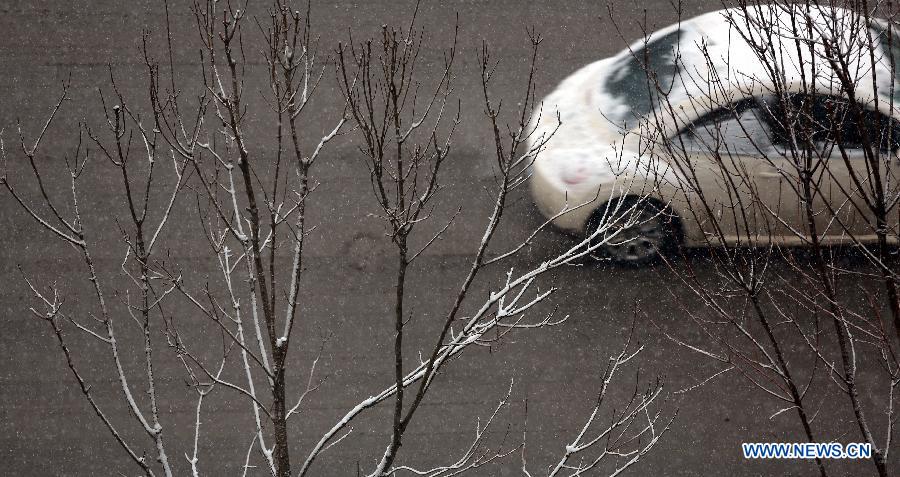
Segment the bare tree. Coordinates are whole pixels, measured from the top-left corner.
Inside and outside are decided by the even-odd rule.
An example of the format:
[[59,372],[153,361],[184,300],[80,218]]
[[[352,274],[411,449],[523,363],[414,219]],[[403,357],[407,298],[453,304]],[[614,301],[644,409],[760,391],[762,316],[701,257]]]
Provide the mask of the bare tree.
[[[542,227],[489,259],[488,252],[512,194],[527,180],[531,165],[553,134],[528,127],[543,111],[534,94],[540,36],[530,31],[531,58],[521,102],[507,127],[490,91],[496,65],[485,43],[478,56],[487,128],[494,141],[492,208],[465,277],[430,342],[412,344],[422,352],[410,357],[404,329],[412,316],[406,289],[416,259],[440,238],[460,213],[453,214],[431,235],[420,237],[421,224],[433,219],[444,164],[451,159],[452,138],[460,117],[452,86],[457,47],[454,41],[437,71],[424,70],[418,59],[427,32],[416,26],[416,12],[405,29],[384,26],[379,39],[338,45],[334,64],[321,55],[311,28],[311,9],[297,10],[284,0],[273,1],[264,16],[250,17],[246,5],[210,0],[193,3],[192,10],[200,42],[200,87],[191,97],[173,68],[172,33],[165,31],[168,78],[154,56],[149,33],[142,40],[147,94],[145,107],[121,93],[111,68],[109,90],[99,96],[106,120],[100,129],[84,124],[66,165],[70,191],[48,190],[35,156],[69,94],[68,83],[45,124],[31,142],[19,131],[20,153],[38,187],[35,195],[15,181],[20,165],[4,145],[2,185],[34,223],[76,250],[86,268],[81,278],[92,286],[92,311],[85,316],[68,311],[58,286],[24,276],[38,302],[32,313],[49,324],[83,396],[127,455],[147,475],[202,474],[204,403],[212,393],[230,393],[244,404],[253,426],[237,435],[248,440],[240,468],[245,476],[260,463],[266,474],[281,476],[313,474],[319,456],[348,437],[356,418],[378,406],[391,406],[390,440],[366,474],[458,475],[520,451],[525,470],[525,446],[488,442],[485,431],[511,398],[506,395],[459,459],[428,471],[397,463],[404,436],[443,367],[472,346],[489,344],[512,332],[533,331],[562,324],[567,319],[540,307],[557,289],[539,287],[539,278],[550,270],[573,263],[609,241],[606,227],[559,255],[532,264],[525,271],[488,275],[483,272],[523,251]],[[351,408],[299,457],[292,450],[304,423],[297,420],[306,397],[322,389],[315,357],[311,362],[290,358],[311,341],[297,336],[297,327],[313,297],[303,294],[305,243],[313,228],[307,218],[317,184],[312,174],[331,142],[345,134],[354,134],[371,181],[374,202],[396,252],[391,380]],[[596,407],[548,475],[582,475],[608,462],[613,476],[634,465],[656,445],[672,423],[658,409],[664,392],[660,382],[636,383],[632,397],[605,423],[599,414],[613,380],[642,349],[629,343],[609,360]],[[80,207],[86,167],[117,175],[127,215],[118,225],[123,257],[118,271],[98,270],[91,253],[105,240],[106,230],[91,227],[89,217],[107,213]],[[195,400],[190,449],[173,452],[168,439],[173,419],[160,403],[155,371],[162,353],[171,352],[185,371],[189,399]],[[128,409],[131,421],[113,419],[108,403],[98,399],[77,356],[90,350],[73,348],[70,333],[81,333],[100,343],[118,380],[118,396]],[[216,271],[218,279],[204,282],[190,273],[199,263],[174,261],[163,247],[168,231],[188,226],[207,243],[198,261]],[[311,106],[320,83],[331,79],[335,70],[343,110],[321,135],[311,131],[308,115],[320,113]],[[248,109],[261,92],[271,122],[260,135],[248,123]],[[129,320],[138,326],[142,347],[123,347]],[[218,333],[191,340],[185,329],[196,324],[210,325]],[[250,35],[259,33],[262,64],[249,61]],[[187,207],[195,208],[195,223],[171,223]],[[123,359],[141,355],[144,365],[139,373],[123,365]],[[471,292],[478,281],[496,283],[486,297]],[[306,369],[307,381],[292,384],[287,369]],[[264,83],[253,88],[251,69],[264,67]],[[145,432],[152,446],[125,431],[132,425]],[[610,211],[629,220],[630,206]],[[171,171],[163,177],[161,167],[171,161]],[[183,454],[186,464],[171,456]]]

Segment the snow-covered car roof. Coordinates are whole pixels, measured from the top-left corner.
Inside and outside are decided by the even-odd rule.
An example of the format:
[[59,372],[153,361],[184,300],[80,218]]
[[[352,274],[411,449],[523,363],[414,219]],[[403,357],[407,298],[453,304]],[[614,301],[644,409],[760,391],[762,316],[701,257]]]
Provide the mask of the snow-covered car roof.
[[[872,19],[867,25],[858,14],[847,10],[797,5],[762,5],[747,10],[733,9],[714,11],[659,30],[625,48],[615,56],[587,65],[563,81],[544,101],[534,140],[555,131],[548,147],[580,148],[609,147],[621,141],[623,132],[632,129],[659,106],[660,97],[651,81],[657,82],[670,104],[704,103],[697,98],[708,98],[720,103],[736,91],[751,92],[771,91],[771,74],[751,43],[766,44],[777,53],[779,70],[787,89],[797,89],[804,80],[815,77],[817,91],[837,91],[839,86],[825,59],[824,37],[840,45],[846,51],[856,51],[851,73],[869,80],[857,83],[857,96],[871,100],[877,97],[891,104],[894,95],[900,96],[900,84],[894,75],[888,45],[900,64],[900,44],[889,40],[886,23]],[[811,26],[813,32],[800,41],[814,44],[816,62],[809,61],[809,47],[797,49],[792,24],[797,14],[809,19],[802,27]],[[868,46],[870,41],[877,45],[870,57]],[[556,110],[560,115],[561,125],[557,131]],[[873,66],[876,71],[874,89],[871,74]]]

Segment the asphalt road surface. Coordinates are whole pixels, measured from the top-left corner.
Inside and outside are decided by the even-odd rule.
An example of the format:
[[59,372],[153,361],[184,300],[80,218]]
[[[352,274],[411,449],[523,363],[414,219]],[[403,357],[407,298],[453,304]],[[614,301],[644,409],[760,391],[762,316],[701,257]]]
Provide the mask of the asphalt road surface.
[[[657,447],[625,475],[810,475],[816,468],[808,461],[744,461],[740,442],[803,441],[798,425],[790,417],[767,418],[781,408],[760,391],[737,378],[715,380],[697,390],[678,394],[714,373],[717,368],[666,339],[661,330],[689,338],[697,334],[681,310],[700,306],[667,270],[588,265],[555,271],[541,287],[559,287],[551,305],[570,318],[555,329],[510,335],[489,348],[470,350],[446,369],[413,426],[400,454],[403,461],[422,465],[459,454],[474,434],[477,418],[486,416],[512,385],[511,406],[499,416],[494,439],[512,442],[523,435],[527,399],[527,462],[538,473],[562,454],[594,404],[607,356],[618,351],[635,320],[635,336],[645,348],[636,366],[623,375],[611,395],[607,414],[634,390],[660,379],[669,394],[659,411],[677,419]],[[410,297],[416,318],[411,324],[409,343],[425,343],[467,270],[468,258],[481,235],[490,205],[483,188],[491,183],[491,135],[481,107],[475,52],[484,38],[500,62],[494,92],[510,109],[517,103],[527,68],[527,27],[535,26],[543,36],[536,92],[541,96],[582,64],[611,55],[641,35],[641,20],[652,30],[671,24],[678,16],[668,1],[616,1],[611,6],[616,22],[601,2],[500,1],[425,2],[418,17],[428,39],[421,71],[432,73],[452,35],[456,11],[459,15],[461,59],[453,87],[461,100],[461,122],[438,216],[461,206],[463,213],[440,242],[416,264]],[[330,378],[303,409],[294,452],[298,456],[349,407],[390,383],[392,334],[389,315],[394,267],[380,223],[368,215],[373,209],[366,173],[351,138],[340,138],[313,171],[320,184],[311,204],[311,221],[317,225],[307,245],[308,267],[298,363],[310,362],[322,337],[329,336],[318,371]],[[79,393],[48,328],[27,311],[35,303],[16,265],[36,280],[60,282],[73,309],[87,309],[83,268],[73,251],[37,228],[5,193],[0,193],[0,287],[0,475],[134,475],[138,469],[126,459]],[[108,64],[124,93],[143,106],[146,100],[144,69],[139,52],[141,32],[149,28],[157,49],[162,43],[162,2],[5,1],[0,4],[0,125],[10,158],[9,174],[33,194],[16,140],[17,120],[26,134],[34,135],[60,91],[60,82],[71,77],[71,97],[45,140],[40,165],[56,167],[75,144],[79,122],[102,127],[98,88],[110,95]],[[325,53],[339,42],[378,34],[381,24],[406,24],[413,3],[402,1],[362,2],[313,3],[313,24]],[[210,400],[205,420],[202,466],[211,473],[238,472],[246,451],[248,414],[240,400],[226,394]],[[373,465],[386,441],[391,411],[383,406],[360,419],[350,437],[324,455],[314,475],[352,475]],[[114,218],[123,212],[116,177],[91,172],[83,209],[93,211],[97,262],[105,273],[114,274],[123,256]],[[184,399],[183,371],[165,348],[158,352],[158,376],[172,449],[186,449],[191,440],[193,403]],[[76,357],[117,422],[128,422],[127,410],[117,400],[107,357],[96,355],[97,344],[74,338],[81,351]],[[176,72],[188,89],[198,68],[196,34],[186,5],[171,5]],[[216,273],[202,256],[204,241],[175,227],[167,244],[174,261],[191,266],[197,277]],[[497,241],[500,245],[524,238],[543,220],[523,193],[512,206]],[[521,270],[570,245],[570,238],[551,231],[540,235],[531,247],[506,265]],[[333,81],[327,76],[307,127],[311,137],[326,130],[339,112]],[[477,475],[520,475],[521,457],[517,455]],[[250,98],[249,127],[253,135],[265,132],[262,103]],[[845,414],[832,414],[827,401],[821,419],[835,421],[835,437],[846,426],[846,442],[855,436]],[[690,1],[682,7],[686,18],[715,8],[718,2]],[[854,475],[873,473],[871,464],[846,462],[834,469]],[[477,287],[476,296],[501,279],[505,270],[497,268]],[[182,326],[188,338],[200,338],[209,328]],[[290,377],[303,383],[308,369],[297,366]],[[66,188],[63,178],[50,178],[53,188]],[[179,470],[187,471],[181,453],[174,452]],[[137,370],[140,356],[135,354],[126,364]],[[186,205],[172,223],[191,214]],[[147,440],[125,424],[127,435]]]

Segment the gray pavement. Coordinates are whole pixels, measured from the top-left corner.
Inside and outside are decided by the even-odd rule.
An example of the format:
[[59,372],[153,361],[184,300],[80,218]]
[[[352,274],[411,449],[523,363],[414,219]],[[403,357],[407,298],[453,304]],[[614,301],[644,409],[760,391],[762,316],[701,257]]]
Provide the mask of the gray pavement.
[[[485,416],[513,383],[512,404],[496,429],[498,441],[509,430],[508,440],[521,438],[527,399],[527,458],[536,473],[559,456],[593,406],[606,357],[619,349],[635,316],[637,338],[648,347],[640,361],[641,373],[627,372],[609,399],[614,403],[659,375],[669,391],[687,388],[711,374],[716,368],[665,339],[660,328],[687,338],[698,335],[681,308],[700,306],[667,270],[588,265],[555,271],[544,283],[561,288],[552,301],[570,320],[553,329],[510,336],[491,348],[468,351],[444,372],[414,423],[401,454],[405,461],[423,466],[458,454],[472,437],[478,416]],[[541,96],[582,64],[611,55],[641,34],[635,21],[645,15],[652,31],[678,18],[668,1],[616,2],[611,6],[621,25],[618,34],[604,4],[588,2],[426,1],[419,16],[429,38],[422,65],[435,65],[452,33],[453,13],[459,11],[461,60],[455,87],[462,100],[462,120],[438,216],[461,205],[464,215],[416,266],[410,298],[416,318],[410,328],[409,343],[426,343],[467,269],[467,260],[483,230],[489,205],[482,188],[490,184],[490,136],[480,103],[475,51],[484,37],[500,62],[495,94],[511,107],[522,84],[528,46],[524,28],[534,25],[544,35],[537,92]],[[303,348],[295,357],[300,364],[310,361],[322,336],[331,333],[319,371],[330,376],[320,393],[312,395],[297,425],[295,455],[299,455],[349,407],[390,383],[391,330],[389,316],[393,264],[378,221],[366,215],[373,209],[367,178],[351,138],[341,138],[314,169],[320,184],[311,206],[311,221],[318,225],[310,240],[302,326]],[[16,267],[41,280],[58,280],[74,310],[88,310],[81,264],[70,250],[31,224],[6,193],[0,193],[0,226],[4,232],[0,264],[0,475],[133,475],[137,473],[80,396],[48,329],[27,312],[34,302]],[[16,120],[32,135],[59,92],[60,81],[72,75],[72,97],[45,142],[40,164],[52,169],[73,146],[78,122],[99,126],[98,87],[109,95],[108,63],[126,95],[142,106],[146,102],[138,47],[141,29],[151,28],[161,46],[162,2],[6,1],[0,6],[0,122],[7,145],[15,142]],[[790,417],[766,418],[780,408],[756,389],[735,377],[714,381],[695,393],[672,394],[661,409],[667,415],[679,410],[672,429],[654,451],[625,475],[810,475],[815,469],[808,461],[743,461],[739,443],[750,441],[801,441],[799,428]],[[212,475],[239,472],[249,435],[233,431],[250,424],[244,403],[228,393],[217,393],[208,403],[202,465]],[[382,23],[405,22],[412,2],[342,2],[313,4],[314,25],[327,52],[351,30],[357,38],[375,34]],[[314,475],[355,475],[357,467],[370,468],[386,443],[390,410],[380,407],[358,421],[351,436],[324,456]],[[115,231],[115,215],[123,213],[116,177],[93,172],[83,209],[97,211],[91,225],[104,235],[92,237],[102,272],[108,278],[117,270],[123,248]],[[167,349],[157,353],[158,374],[171,449],[185,449],[191,440],[193,405],[184,395],[183,371]],[[117,399],[107,357],[91,353],[97,344],[72,336],[83,351],[77,359],[92,377],[96,392],[118,422],[128,423],[127,411]],[[198,86],[187,78],[197,70],[197,48],[187,6],[172,1],[176,69],[185,89]],[[214,275],[200,239],[174,226],[165,245],[195,279]],[[496,243],[511,243],[524,237],[543,220],[524,193],[512,207]],[[548,231],[509,265],[521,270],[570,244],[570,238]],[[309,130],[311,137],[325,130],[338,112],[333,82],[326,78]],[[212,335],[213,329],[185,312],[182,330],[190,340]],[[261,104],[250,104],[250,133],[263,137],[266,118]],[[518,456],[475,475],[520,475]],[[833,420],[838,437],[847,418],[826,402],[822,418]],[[715,8],[718,2],[686,1],[685,17]],[[503,276],[499,267],[478,284],[475,296],[481,296]],[[847,475],[871,474],[872,466],[848,463],[834,467]],[[20,156],[12,155],[11,177],[28,185]],[[306,379],[306,367],[299,366],[290,373],[298,384]],[[191,220],[194,212],[185,204],[174,220]],[[172,453],[181,473],[187,470],[180,451]],[[64,176],[49,177],[54,188],[65,188]],[[127,435],[146,440],[131,426],[122,425]],[[127,361],[129,369],[140,369],[139,355]]]

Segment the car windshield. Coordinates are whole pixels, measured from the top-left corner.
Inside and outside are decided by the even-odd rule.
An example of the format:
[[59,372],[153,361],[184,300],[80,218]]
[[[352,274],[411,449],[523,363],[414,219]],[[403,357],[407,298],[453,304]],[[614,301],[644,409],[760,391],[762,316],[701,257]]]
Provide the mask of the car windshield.
[[893,74],[890,78],[881,79],[879,89],[881,95],[896,98],[900,98],[900,41],[890,28],[877,21],[871,22],[871,28],[873,35],[877,40],[885,57],[884,61],[888,68],[892,68]]
[[675,54],[682,32],[677,30],[656,38],[652,38],[641,48],[629,53],[612,68],[614,72],[606,78],[603,86],[605,91],[618,106],[603,112],[609,115],[609,119],[619,124],[644,116],[657,106],[659,99],[656,82],[658,80],[659,90],[667,94],[672,87],[679,67]]

